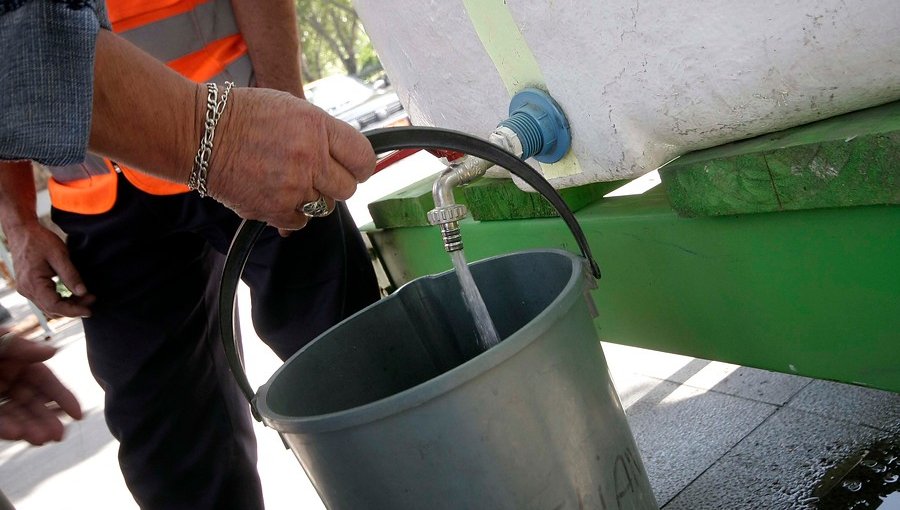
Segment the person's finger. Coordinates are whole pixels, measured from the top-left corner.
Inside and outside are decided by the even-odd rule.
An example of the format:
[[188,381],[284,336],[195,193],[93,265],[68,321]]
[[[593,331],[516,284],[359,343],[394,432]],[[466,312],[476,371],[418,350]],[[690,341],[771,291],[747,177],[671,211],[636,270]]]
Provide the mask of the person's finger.
[[306,218],[306,222],[304,222],[303,226],[299,228],[278,228],[277,231],[279,235],[283,238],[287,238],[297,231],[302,230],[308,224],[309,218]]
[[20,439],[26,441],[35,446],[41,446],[50,441],[57,441],[61,440],[64,430],[62,423],[57,418],[50,421],[45,421],[29,414],[28,419],[22,423],[22,431]]
[[78,301],[67,298],[60,297],[49,305],[46,309],[42,308],[46,313],[52,317],[77,317],[84,318],[92,316],[89,306],[82,304]]
[[80,420],[83,415],[79,402],[73,393],[65,387],[47,366],[41,365],[32,366],[26,380],[32,384],[37,392],[42,395],[45,402],[56,402],[61,410],[76,420]]
[[88,308],[96,302],[96,296],[89,293],[82,296],[71,296],[65,300],[69,301],[68,302],[78,306]]
[[[36,387],[23,380],[23,384],[17,384],[7,392],[12,404],[18,404],[21,413],[18,417],[23,429],[21,438],[32,444],[41,445],[52,440],[57,441],[61,440],[64,431],[64,427],[54,412],[46,407],[47,400]],[[25,380],[32,379],[26,375]],[[43,364],[37,366],[44,368]]]
[[[320,172],[315,177],[313,183],[314,188],[324,196],[339,200],[347,200],[355,193],[357,185],[357,179],[348,172],[346,168],[333,158],[329,158],[324,173]],[[318,197],[313,197],[312,200],[318,199]]]
[[66,252],[61,250],[52,250],[47,256],[47,260],[51,267],[59,277],[64,285],[76,296],[84,296],[88,294],[87,288],[77,270]]
[[337,201],[334,199],[328,196],[324,196],[324,198],[327,204],[327,208],[328,214],[327,212],[326,216],[329,215],[335,211]]
[[[376,157],[371,145],[366,138],[346,122],[337,121],[328,124],[329,145],[331,156],[354,177],[357,182],[364,182],[371,176],[375,168]],[[347,199],[340,195],[325,193],[338,199]]]
[[91,294],[83,296],[73,296],[66,298],[61,297],[54,307],[54,313],[68,317],[76,317],[85,318],[90,317],[92,313],[90,307],[96,300],[95,296]]
[[47,407],[45,400],[35,393],[24,405],[25,410],[29,416],[29,426],[24,435],[24,439],[33,444],[39,445],[44,444],[49,441],[60,441],[64,433],[64,426],[54,411]]
[[32,289],[32,301],[42,310],[48,315],[52,317],[88,317],[92,314],[89,305],[95,301],[95,296],[88,294],[81,296],[72,296],[68,298],[64,298],[57,292],[55,283],[51,280],[47,279],[39,286]]
[[8,359],[28,363],[35,363],[48,360],[56,352],[55,348],[48,345],[39,344],[20,337],[16,336],[10,342],[4,350],[0,354],[0,359]]
[[28,418],[17,403],[12,401],[6,401],[0,404],[0,439],[13,441],[22,439],[24,432],[24,427],[28,422]]
[[308,221],[308,218],[298,211],[294,210],[287,212],[283,212],[267,220],[266,223],[275,228],[280,232],[282,231],[291,232],[299,230],[305,227]]
[[48,315],[52,317],[58,317],[64,315],[63,313],[66,309],[63,299],[56,290],[55,282],[48,278],[43,278],[38,282],[27,286],[28,292],[23,294]]
[[52,439],[57,432],[61,435],[61,423],[58,430],[51,422],[59,422],[41,403],[34,389],[25,384],[17,384],[10,389],[7,394],[11,400],[3,406],[8,408],[7,415],[17,422],[21,428],[20,438],[34,445],[41,445]]

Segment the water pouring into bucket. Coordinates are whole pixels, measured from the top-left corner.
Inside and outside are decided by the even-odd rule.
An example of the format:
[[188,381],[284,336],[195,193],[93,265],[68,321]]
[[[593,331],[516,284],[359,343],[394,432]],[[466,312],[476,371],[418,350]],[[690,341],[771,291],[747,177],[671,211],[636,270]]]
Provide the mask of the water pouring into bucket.
[[[428,223],[440,227],[445,249],[449,255],[462,288],[462,296],[469,312],[474,318],[481,352],[497,345],[500,339],[480,292],[469,270],[463,250],[463,243],[458,222],[467,215],[466,206],[455,203],[453,188],[467,184],[484,175],[494,164],[489,160],[469,155],[453,160],[434,182],[433,193],[435,208],[427,213]],[[508,151],[523,161],[532,157],[544,163],[558,162],[568,152],[571,141],[568,122],[560,107],[547,93],[537,89],[527,88],[515,95],[510,104],[508,118],[501,122],[488,138],[491,143]]]
[[[263,225],[246,221],[238,231],[225,264],[220,299],[223,338],[232,370],[258,419],[279,432],[300,461],[327,507],[339,509],[488,508],[492,509],[613,508],[658,508],[620,403],[608,375],[605,359],[592,322],[593,305],[589,293],[600,273],[578,223],[557,192],[522,159],[486,141],[462,133],[430,128],[397,128],[367,133],[376,152],[413,148],[456,150],[512,171],[549,200],[572,231],[582,252],[580,256],[561,250],[535,250],[513,253],[466,264],[496,327],[499,344],[485,350],[455,271],[419,278],[330,329],[295,354],[255,393],[248,384],[234,340],[233,302],[241,270]],[[453,243],[452,221],[438,224]]]

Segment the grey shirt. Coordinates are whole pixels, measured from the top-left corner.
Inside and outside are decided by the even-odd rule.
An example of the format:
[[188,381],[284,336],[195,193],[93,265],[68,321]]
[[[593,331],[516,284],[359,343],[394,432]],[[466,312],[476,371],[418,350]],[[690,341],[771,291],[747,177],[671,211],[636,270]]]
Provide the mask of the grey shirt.
[[11,160],[29,159],[50,165],[72,164],[84,160],[90,131],[93,85],[94,52],[98,29],[110,28],[103,0],[0,0],[0,159]]

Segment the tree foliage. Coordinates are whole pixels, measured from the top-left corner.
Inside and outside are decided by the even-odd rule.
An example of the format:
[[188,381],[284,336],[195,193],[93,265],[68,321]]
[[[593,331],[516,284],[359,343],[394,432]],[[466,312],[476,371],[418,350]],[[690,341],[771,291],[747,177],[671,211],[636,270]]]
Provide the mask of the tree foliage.
[[331,74],[340,73],[366,78],[381,70],[381,65],[354,9],[350,0],[295,0],[303,53],[303,76],[305,83]]

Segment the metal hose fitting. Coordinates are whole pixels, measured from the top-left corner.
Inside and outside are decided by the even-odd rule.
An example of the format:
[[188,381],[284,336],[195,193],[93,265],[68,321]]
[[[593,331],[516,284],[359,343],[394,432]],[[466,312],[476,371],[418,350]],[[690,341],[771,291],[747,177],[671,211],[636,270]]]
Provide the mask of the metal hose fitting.
[[445,251],[449,253],[455,251],[459,251],[463,249],[463,243],[458,222],[451,222],[449,223],[445,223],[440,225],[441,234]]
[[461,250],[463,245],[458,222],[466,217],[468,212],[464,205],[456,203],[453,194],[453,188],[468,183],[481,176],[493,165],[489,162],[472,156],[465,156],[447,167],[434,182],[432,190],[435,208],[427,213],[427,219],[431,225],[440,225],[445,251],[450,252]]

